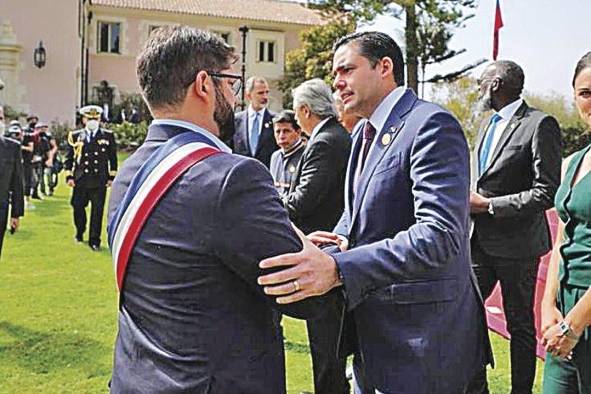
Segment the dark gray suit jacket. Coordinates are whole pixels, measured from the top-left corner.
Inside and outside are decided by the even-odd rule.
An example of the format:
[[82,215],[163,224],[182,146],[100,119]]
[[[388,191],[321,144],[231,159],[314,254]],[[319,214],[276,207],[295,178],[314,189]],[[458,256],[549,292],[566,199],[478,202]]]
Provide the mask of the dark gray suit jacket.
[[4,206],[10,199],[11,210],[10,217],[17,218],[24,215],[23,167],[20,142],[1,136],[0,136],[0,207]]
[[514,259],[538,257],[550,250],[551,242],[545,211],[553,206],[555,193],[560,182],[561,154],[561,141],[559,123],[551,116],[530,107],[524,102],[519,108],[503,132],[494,151],[490,164],[483,174],[478,175],[478,162],[479,152],[483,143],[486,126],[481,128],[472,156],[472,190],[491,199],[494,210],[494,217],[487,213],[473,215],[474,223],[474,231],[472,235],[487,254],[494,256]]
[[346,130],[335,118],[330,118],[307,145],[299,164],[288,194],[283,198],[291,220],[306,234],[316,230],[331,231],[339,220],[344,208],[344,187],[347,163],[351,147],[351,139]]
[[241,155],[255,158],[264,164],[269,169],[271,156],[279,147],[275,141],[272,120],[275,114],[267,109],[265,110],[262,122],[261,133],[259,137],[258,143],[254,156],[252,153],[249,145],[248,122],[248,111],[246,110],[235,114],[234,131],[232,143],[228,145],[232,148],[234,153]]
[[[231,154],[217,154],[195,165],[182,176],[159,202],[147,221],[132,252],[121,294],[118,332],[111,389],[113,393],[259,393],[285,394],[285,379],[283,338],[275,309],[295,318],[318,317],[322,311],[323,298],[314,298],[290,305],[280,306],[257,285],[257,277],[262,273],[257,264],[264,258],[300,250],[301,244],[291,225],[268,171],[255,160]],[[168,139],[187,130],[179,127],[151,125],[146,141],[123,165],[113,185],[108,209],[111,218],[136,172],[153,151]]]

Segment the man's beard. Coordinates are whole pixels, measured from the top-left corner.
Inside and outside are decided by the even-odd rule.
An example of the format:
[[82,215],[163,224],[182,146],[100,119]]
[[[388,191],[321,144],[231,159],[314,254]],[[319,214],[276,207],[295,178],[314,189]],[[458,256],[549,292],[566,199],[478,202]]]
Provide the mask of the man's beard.
[[476,104],[476,111],[480,113],[483,113],[489,111],[493,109],[492,104],[492,89],[489,87],[486,91],[478,100]]
[[234,128],[234,113],[232,107],[225,98],[223,94],[216,84],[215,89],[216,99],[216,103],[214,113],[214,120],[218,126],[219,134],[219,138],[226,143],[226,139],[232,135]]

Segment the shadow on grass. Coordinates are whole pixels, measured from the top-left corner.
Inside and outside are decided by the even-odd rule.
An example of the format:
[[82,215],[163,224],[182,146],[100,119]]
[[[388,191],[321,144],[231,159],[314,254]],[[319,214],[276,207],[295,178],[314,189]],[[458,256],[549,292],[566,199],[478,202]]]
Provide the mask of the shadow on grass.
[[72,209],[70,203],[70,195],[66,196],[59,195],[55,195],[50,197],[45,197],[43,201],[32,200],[35,207],[34,213],[42,217],[58,217],[63,214],[64,211]]
[[304,344],[287,340],[285,340],[284,343],[284,347],[286,351],[291,351],[296,353],[305,354],[309,354],[310,352],[308,344]]
[[35,373],[40,374],[58,373],[66,368],[82,370],[88,375],[110,375],[110,365],[98,365],[97,356],[110,351],[100,342],[84,337],[76,333],[68,334],[61,332],[43,332],[34,330],[4,321],[0,323],[0,333],[5,333],[15,340],[4,345],[0,343],[0,364],[9,365],[18,365]]

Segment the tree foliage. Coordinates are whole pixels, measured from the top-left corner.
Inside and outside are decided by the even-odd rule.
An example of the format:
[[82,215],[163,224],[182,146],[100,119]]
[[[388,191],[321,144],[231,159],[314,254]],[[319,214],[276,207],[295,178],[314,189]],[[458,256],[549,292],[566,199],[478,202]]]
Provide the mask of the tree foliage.
[[432,90],[433,101],[446,108],[459,120],[471,148],[474,146],[475,140],[480,126],[485,116],[477,113],[476,106],[479,94],[476,79],[469,77],[465,77],[450,83],[438,83],[433,85]]
[[419,80],[419,67],[423,71],[430,64],[439,63],[460,54],[463,50],[456,51],[449,48],[449,43],[453,35],[454,29],[463,27],[465,21],[473,16],[472,10],[476,7],[476,0],[314,0],[309,0],[311,5],[322,10],[325,14],[330,15],[336,13],[349,13],[355,19],[368,22],[374,19],[377,15],[387,13],[399,18],[404,18],[405,24],[404,30],[407,73],[407,85],[417,91]]
[[279,83],[279,88],[284,92],[283,105],[287,108],[291,107],[292,98],[291,95],[291,90],[308,79],[315,78],[321,78],[330,84],[332,64],[332,47],[335,41],[339,38],[354,31],[356,26],[351,18],[333,18],[332,21],[324,25],[317,26],[301,33],[300,38],[302,43],[301,47],[288,53],[286,57],[286,63],[284,77]]
[[525,98],[529,105],[539,109],[555,117],[560,125],[562,133],[562,146],[563,158],[583,148],[591,143],[591,133],[589,133],[588,126],[584,123],[580,117],[572,99],[567,98],[557,93],[552,93],[544,95],[527,94]]

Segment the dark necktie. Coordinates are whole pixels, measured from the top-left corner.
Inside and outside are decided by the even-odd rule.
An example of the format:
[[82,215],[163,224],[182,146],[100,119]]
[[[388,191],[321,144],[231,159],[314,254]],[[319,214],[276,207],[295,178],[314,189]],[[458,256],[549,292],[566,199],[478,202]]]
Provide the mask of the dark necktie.
[[354,180],[354,188],[356,191],[358,184],[359,180],[365,164],[367,157],[369,151],[376,133],[376,130],[368,120],[364,126],[363,133],[362,145],[360,151],[356,168]]
[[373,140],[375,136],[376,130],[368,120],[364,126],[363,135],[362,156],[360,164],[361,165],[360,172],[363,170],[366,159]]

